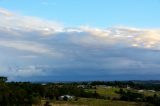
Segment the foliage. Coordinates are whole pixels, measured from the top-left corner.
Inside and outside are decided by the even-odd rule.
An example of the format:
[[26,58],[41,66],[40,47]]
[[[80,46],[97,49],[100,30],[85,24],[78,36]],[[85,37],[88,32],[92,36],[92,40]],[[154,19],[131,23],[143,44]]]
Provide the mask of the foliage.
[[[131,81],[123,81],[125,82],[119,81],[115,81],[107,82],[103,81],[83,82],[79,82],[59,83],[48,83],[44,84],[40,83],[22,82],[6,82],[8,78],[4,77],[0,77],[0,106],[30,106],[34,104],[36,105],[40,105],[43,99],[44,100],[51,101],[53,100],[58,101],[60,96],[65,95],[72,95],[75,97],[75,101],[71,101],[77,103],[78,101],[82,102],[80,98],[86,98],[87,100],[91,100],[93,99],[98,101],[99,100],[105,101],[106,100],[114,100],[118,101],[117,98],[122,101],[144,102],[150,103],[156,105],[156,106],[160,106],[160,99],[159,95],[145,95],[141,93],[135,92],[136,88],[138,91],[138,89],[143,88],[148,89],[152,88],[154,90],[159,90],[159,84],[151,84],[147,85],[145,84],[135,83]],[[126,89],[129,85],[132,89]],[[63,98],[65,99],[63,100],[67,102],[67,98]],[[49,105],[47,101],[45,106]],[[110,89],[106,87],[111,87]]]
[[156,94],[152,96],[145,96],[142,94],[134,92],[130,90],[125,91],[122,89],[120,89],[117,93],[121,94],[120,95],[120,100],[127,101],[136,101],[147,102],[155,105],[156,106],[160,106],[160,96],[157,96]]

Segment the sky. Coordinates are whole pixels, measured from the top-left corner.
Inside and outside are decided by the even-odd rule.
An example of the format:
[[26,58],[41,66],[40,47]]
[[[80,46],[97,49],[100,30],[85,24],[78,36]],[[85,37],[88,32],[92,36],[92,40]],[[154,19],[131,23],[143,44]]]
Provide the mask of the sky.
[[71,27],[74,26],[87,25],[97,27],[108,27],[120,25],[123,25],[135,27],[159,27],[160,23],[159,21],[160,17],[159,10],[160,12],[160,0],[0,0],[0,7],[5,8],[10,10],[24,15],[40,17],[46,19],[57,21]]
[[17,0],[0,0],[0,75],[8,77],[10,81],[72,81],[95,80],[154,80],[159,79],[160,71],[160,59],[160,14],[159,15],[160,7],[160,0],[90,0]]

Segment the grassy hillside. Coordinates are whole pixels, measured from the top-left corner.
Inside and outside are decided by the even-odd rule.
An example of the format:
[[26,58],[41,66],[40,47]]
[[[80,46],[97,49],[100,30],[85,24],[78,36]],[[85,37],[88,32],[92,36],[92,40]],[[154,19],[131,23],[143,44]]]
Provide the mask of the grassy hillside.
[[53,101],[53,106],[145,106],[145,103],[128,102],[124,101],[117,101],[107,100],[99,99],[85,98],[81,98],[76,101]]
[[114,92],[119,90],[120,89],[115,87],[107,88],[101,87],[97,87],[96,92],[101,95],[105,96],[109,96],[113,98],[114,97],[118,97],[120,96],[116,93]]

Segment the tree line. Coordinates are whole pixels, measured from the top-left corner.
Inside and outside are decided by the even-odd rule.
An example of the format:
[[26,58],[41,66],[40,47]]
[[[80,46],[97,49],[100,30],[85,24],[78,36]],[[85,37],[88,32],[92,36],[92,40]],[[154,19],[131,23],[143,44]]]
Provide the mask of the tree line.
[[[44,99],[45,100],[59,100],[59,97],[63,95],[71,95],[75,96],[75,100],[78,100],[79,97],[89,98],[108,99],[104,96],[100,95],[96,92],[96,86],[99,85],[114,86],[120,88],[122,88],[118,91],[116,91],[120,96],[119,100],[128,101],[132,101],[147,102],[155,105],[156,106],[160,106],[160,97],[157,95],[150,96],[146,96],[143,94],[138,93],[131,90],[124,90],[122,89],[126,87],[129,86],[132,88],[137,89],[151,89],[159,91],[160,89],[158,88],[160,88],[159,84],[144,84],[136,83],[132,81],[111,81],[107,82],[103,81],[83,82],[78,82],[58,83],[48,83],[44,84],[40,83],[22,82],[7,82],[7,77],[0,77],[0,106],[32,106],[33,104],[38,105],[42,103],[40,102]],[[93,92],[86,92],[86,89],[95,89],[95,91]],[[48,101],[45,106],[48,106]]]
[[143,102],[149,103],[155,105],[156,106],[160,106],[160,96],[159,96],[156,94],[155,94],[152,96],[146,96],[143,94],[135,92],[131,90],[126,90],[121,89],[115,93],[121,94],[120,95],[120,96],[119,100],[128,101]]
[[[32,104],[36,104],[37,105],[41,104],[41,100],[43,99],[48,100],[54,100],[52,99],[59,100],[60,95],[66,95],[66,94],[70,95],[74,95],[76,97],[94,98],[100,98],[100,94],[99,96],[96,92],[84,92],[86,91],[82,88],[77,87],[75,84],[68,84],[62,83],[57,84],[53,83],[43,84],[39,83],[23,82],[7,82],[6,83],[7,79],[6,77],[0,77],[0,106],[32,106]],[[77,100],[78,98],[74,99]]]

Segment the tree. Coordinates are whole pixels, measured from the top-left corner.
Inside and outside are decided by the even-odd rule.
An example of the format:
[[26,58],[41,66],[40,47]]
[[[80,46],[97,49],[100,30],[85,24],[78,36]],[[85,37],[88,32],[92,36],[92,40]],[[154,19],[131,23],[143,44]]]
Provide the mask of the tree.
[[0,82],[6,82],[7,81],[7,77],[0,76]]

